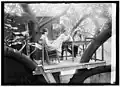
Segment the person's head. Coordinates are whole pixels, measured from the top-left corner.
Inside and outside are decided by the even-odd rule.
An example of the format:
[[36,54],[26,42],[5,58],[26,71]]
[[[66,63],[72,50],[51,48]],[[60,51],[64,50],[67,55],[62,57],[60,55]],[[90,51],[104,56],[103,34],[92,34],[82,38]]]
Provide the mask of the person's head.
[[80,30],[76,30],[74,33],[74,36],[80,36],[81,38],[81,34]]
[[48,30],[49,29],[45,28],[42,30],[42,34],[48,35],[46,34],[48,34]]

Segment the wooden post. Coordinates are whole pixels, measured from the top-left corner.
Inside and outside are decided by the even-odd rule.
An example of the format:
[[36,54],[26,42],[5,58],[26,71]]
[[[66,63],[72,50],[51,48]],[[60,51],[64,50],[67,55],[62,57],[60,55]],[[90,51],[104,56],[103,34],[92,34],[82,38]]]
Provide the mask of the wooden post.
[[95,63],[97,59],[96,58],[96,51],[95,54],[95,59],[94,57],[95,61]]
[[42,65],[44,65],[44,53],[45,49],[44,48],[44,44],[42,42]]
[[72,60],[74,63],[74,40],[72,43]]
[[[44,57],[45,57],[46,54],[46,62],[48,64],[50,64],[49,53],[48,55],[48,50],[45,46],[44,44],[44,53],[45,51]],[[45,58],[44,58],[44,59],[45,59]]]
[[56,83],[56,81],[53,76],[52,73],[46,73],[46,77],[48,78],[48,82],[51,83]]
[[65,47],[66,59],[67,61],[67,44],[65,42]]
[[[30,53],[30,46],[27,44],[31,41],[29,40],[27,40],[26,43],[26,51],[27,57]],[[28,31],[29,32],[28,23],[26,23],[25,26],[26,31]],[[26,38],[29,38],[29,34],[28,32],[26,35]]]
[[39,65],[36,69],[36,72],[35,71],[33,71],[33,75],[37,74],[37,72],[36,74],[37,71],[39,75],[40,74],[42,74],[47,82],[50,83],[56,83],[56,81],[53,76],[52,73],[46,73],[44,70],[42,65]]
[[104,45],[102,43],[102,62],[104,59]]

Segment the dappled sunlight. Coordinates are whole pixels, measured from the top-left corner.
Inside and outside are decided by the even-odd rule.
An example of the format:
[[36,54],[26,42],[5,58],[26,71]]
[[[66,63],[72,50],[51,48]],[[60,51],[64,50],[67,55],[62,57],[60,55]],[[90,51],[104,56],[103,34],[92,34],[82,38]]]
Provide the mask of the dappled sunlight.
[[[65,3],[61,4],[54,4],[46,3],[42,3],[40,4],[31,4],[29,5],[32,10],[36,16],[56,16],[61,13],[67,8],[68,8],[69,4],[63,4]],[[38,7],[39,7],[39,8],[38,9]]]
[[[101,72],[111,72],[111,61],[112,63],[111,56],[112,53],[111,48],[111,36],[114,36],[111,34],[112,18],[112,3],[5,3],[4,8],[4,48],[5,48],[4,52],[5,52],[4,56],[10,57],[14,57],[18,60],[22,60],[24,66],[25,65],[31,65],[31,72],[33,71],[32,76],[37,75],[37,76],[42,74],[46,81],[46,82],[51,83],[58,82],[54,78],[53,73],[59,72],[59,76],[55,77],[56,78],[60,77],[61,83],[76,83],[75,81],[79,82],[80,79],[80,83],[84,82],[85,78],[90,76],[93,74],[99,74],[98,77]],[[24,58],[30,60],[25,61]],[[104,77],[105,76],[101,74],[101,78],[102,76]],[[31,63],[32,61],[33,65],[32,66]],[[107,79],[110,80],[110,77]],[[93,81],[96,80],[95,78]],[[18,57],[15,56],[20,56]],[[12,73],[12,68],[11,71]]]
[[[85,32],[91,33],[91,35],[95,35],[95,34],[98,29],[102,29],[102,28],[105,23],[106,18],[104,17],[108,16],[111,17],[111,11],[112,13],[111,9],[112,11],[111,6],[112,5],[108,3],[104,4],[100,3],[102,4],[96,3],[98,4],[94,3],[95,4],[91,3],[88,4],[88,3],[77,4],[73,3],[69,4],[68,2],[68,4],[62,3],[64,4],[59,3],[55,4],[42,3],[38,4],[37,3],[35,4],[29,4],[29,7],[33,13],[36,17],[41,16],[50,16],[54,17],[60,14],[66,10],[68,8],[67,12],[63,15],[60,18],[60,23],[64,25],[66,28],[67,29],[72,29],[75,24],[76,24],[78,20],[79,21],[81,17],[87,14],[89,15],[88,19],[87,19],[83,21],[88,21],[84,23],[81,23],[78,28],[81,27],[82,30],[80,31]],[[5,12],[18,15],[19,16],[21,16],[21,14],[23,11],[20,6],[20,5],[16,3],[14,4],[10,4],[10,3],[5,5]]]
[[11,3],[6,3],[4,9],[6,10],[3,10],[7,13],[11,13],[9,14],[14,15],[21,16],[22,12],[23,14],[23,10],[20,6],[19,3],[13,3],[15,4]]

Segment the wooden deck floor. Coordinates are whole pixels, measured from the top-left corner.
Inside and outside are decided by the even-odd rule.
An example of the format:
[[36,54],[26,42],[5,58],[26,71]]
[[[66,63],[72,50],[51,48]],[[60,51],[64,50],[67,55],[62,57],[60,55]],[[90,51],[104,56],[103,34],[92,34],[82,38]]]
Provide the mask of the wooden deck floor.
[[[65,57],[64,60],[60,60],[60,63],[58,63],[58,61],[53,62],[49,65],[45,63],[44,66],[45,69],[53,68],[57,67],[68,66],[72,66],[80,64],[80,62],[81,56],[77,56],[76,59],[75,57],[73,62],[72,57],[69,57],[68,56],[67,61]],[[94,63],[96,61],[92,60],[88,63]]]
[[79,64],[80,58],[82,57],[78,56],[75,58],[74,57],[74,61],[72,61],[72,57],[69,57],[68,56],[67,61],[64,57],[62,61],[61,59],[59,64],[57,60],[55,61],[51,61],[51,64],[49,65],[45,63],[44,65],[44,69],[45,68],[49,67],[50,68],[63,66],[72,65]]
[[[47,64],[44,65],[43,68],[46,73],[60,72],[62,72],[66,71],[79,69],[86,68],[93,68],[93,67],[105,65],[107,63],[104,61],[98,61],[94,62],[94,61],[87,63],[79,63],[80,59],[80,57],[77,57],[73,60],[75,61],[72,61],[72,57],[70,58],[66,59],[68,60],[63,60],[59,62],[61,63],[54,63],[49,65]],[[38,65],[38,67],[41,67],[41,65]]]
[[[47,82],[51,83],[55,83],[56,82],[53,76],[52,77],[52,73],[56,72],[60,72],[62,74],[60,76],[64,75],[67,74],[65,75],[70,75],[70,79],[72,76],[72,74],[74,74],[76,69],[90,68],[94,68],[94,67],[106,65],[106,62],[104,61],[100,61],[85,63],[79,63],[80,59],[80,57],[77,57],[73,60],[75,61],[72,61],[72,57],[68,58],[67,60],[63,60],[59,62],[61,63],[54,63],[49,65],[45,64],[44,66],[40,65],[39,64],[37,68],[34,72],[33,70],[33,75],[38,75],[43,74],[43,75],[46,79]],[[63,78],[64,79],[62,76],[61,79]]]

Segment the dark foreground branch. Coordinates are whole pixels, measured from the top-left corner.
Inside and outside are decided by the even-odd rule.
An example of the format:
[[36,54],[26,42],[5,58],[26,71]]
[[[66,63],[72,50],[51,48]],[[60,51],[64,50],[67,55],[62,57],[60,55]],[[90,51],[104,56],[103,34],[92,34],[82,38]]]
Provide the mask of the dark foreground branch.
[[73,77],[70,81],[69,84],[77,83],[78,84],[83,84],[85,80],[86,79],[91,76],[94,75],[102,73],[111,72],[111,65],[107,65],[109,66],[102,66],[91,69],[82,69],[78,70],[76,74],[75,73]]
[[4,57],[12,58],[20,62],[24,65],[31,70],[34,70],[37,66],[38,65],[34,62],[28,57],[24,54],[12,48],[5,46],[4,47]]
[[112,30],[112,26],[111,22],[109,23],[108,24],[109,27],[101,32],[98,36],[93,39],[95,40],[92,40],[91,44],[90,44],[83,54],[81,58],[80,63],[90,62],[88,61],[90,60],[92,56],[99,47],[107,40],[111,37]]
[[[92,56],[99,47],[107,40],[111,37],[112,29],[112,25],[110,21],[108,24],[108,28],[104,30],[97,36],[95,38],[88,47],[83,54],[81,58],[80,63],[86,63],[90,61],[88,60],[90,60]],[[110,72],[111,67],[109,66],[102,66],[104,67],[99,67],[92,69],[89,70],[85,69],[77,70],[76,75],[75,73],[73,77],[70,81],[70,83],[83,83],[83,82],[86,78],[91,76],[92,75],[98,74],[104,72]]]

